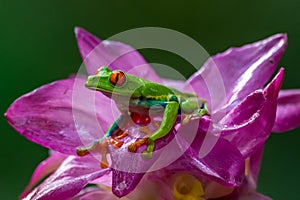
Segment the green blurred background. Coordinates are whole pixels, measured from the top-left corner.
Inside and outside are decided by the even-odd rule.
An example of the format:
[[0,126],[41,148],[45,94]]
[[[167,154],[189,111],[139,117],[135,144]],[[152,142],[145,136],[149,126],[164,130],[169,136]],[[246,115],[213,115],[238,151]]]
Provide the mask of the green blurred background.
[[[279,32],[284,32],[288,34],[289,40],[288,48],[279,65],[287,67],[283,88],[293,88],[300,87],[299,78],[300,26],[300,3],[296,0],[269,0],[235,1],[231,0],[223,1],[182,1],[176,0],[160,2],[156,1],[123,1],[119,0],[103,1],[96,0],[84,1],[80,0],[24,1],[16,1],[0,0],[0,42],[1,96],[0,113],[4,113],[8,107],[15,99],[37,87],[55,80],[64,78],[77,71],[81,63],[73,30],[75,26],[80,26],[102,38],[106,38],[125,30],[140,27],[150,26],[170,28],[188,35],[202,44],[211,55],[221,52],[231,46],[237,46],[258,40]],[[279,135],[272,135],[266,144],[258,188],[259,191],[276,199],[297,199],[300,176],[299,166],[300,140],[300,128],[294,131]],[[0,199],[16,199],[27,183],[36,165],[47,156],[47,150],[25,139],[11,128],[1,115],[1,156]],[[152,50],[143,50],[142,53],[148,61],[162,63],[177,68],[188,63],[170,53]],[[180,71],[187,76],[193,71]]]

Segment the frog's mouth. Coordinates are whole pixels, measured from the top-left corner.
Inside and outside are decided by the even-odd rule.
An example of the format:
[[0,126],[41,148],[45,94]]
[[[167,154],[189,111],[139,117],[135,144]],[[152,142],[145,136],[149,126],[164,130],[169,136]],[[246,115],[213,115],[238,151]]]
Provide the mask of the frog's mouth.
[[99,91],[103,94],[109,98],[111,98],[113,93],[111,92],[110,92],[103,90],[97,90]]
[[89,86],[87,86],[85,87],[91,90],[99,91],[100,92],[106,96],[110,98],[111,98],[112,94],[112,92],[107,90],[96,88],[98,87]]
[[112,97],[115,99],[116,98],[122,98],[123,96],[123,98],[127,95],[117,93],[117,92],[106,90],[102,88],[100,89],[96,87],[86,87],[89,89],[101,92],[101,93],[109,98],[113,98]]

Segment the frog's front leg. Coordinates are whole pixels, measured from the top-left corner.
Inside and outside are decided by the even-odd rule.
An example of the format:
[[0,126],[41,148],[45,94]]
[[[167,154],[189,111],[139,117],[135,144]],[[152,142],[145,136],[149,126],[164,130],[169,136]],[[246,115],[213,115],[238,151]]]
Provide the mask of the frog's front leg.
[[128,148],[129,151],[133,152],[137,151],[138,147],[146,143],[147,144],[147,148],[143,153],[143,157],[146,159],[150,159],[152,156],[153,151],[155,146],[154,147],[154,142],[159,139],[167,135],[171,130],[176,120],[179,107],[179,103],[174,101],[175,102],[168,102],[165,108],[165,109],[162,121],[158,129],[151,135],[149,137],[147,136],[129,145]]
[[124,143],[118,140],[121,139],[127,136],[129,132],[125,131],[125,132],[121,129],[126,126],[129,121],[130,123],[130,118],[128,114],[121,114],[119,118],[111,125],[103,137],[94,141],[92,145],[88,147],[80,148],[77,149],[77,155],[82,156],[84,156],[88,154],[93,151],[100,151],[102,156],[101,164],[101,168],[107,168],[108,166],[108,162],[106,158],[108,145],[111,144],[119,149],[123,144]]

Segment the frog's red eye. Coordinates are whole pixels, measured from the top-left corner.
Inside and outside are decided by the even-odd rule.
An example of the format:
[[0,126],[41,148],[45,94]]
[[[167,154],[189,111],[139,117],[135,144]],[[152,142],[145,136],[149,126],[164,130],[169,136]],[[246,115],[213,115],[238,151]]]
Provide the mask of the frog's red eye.
[[123,85],[126,81],[126,77],[124,73],[125,72],[119,71],[113,71],[111,75],[110,76],[110,82],[114,85],[119,86]]

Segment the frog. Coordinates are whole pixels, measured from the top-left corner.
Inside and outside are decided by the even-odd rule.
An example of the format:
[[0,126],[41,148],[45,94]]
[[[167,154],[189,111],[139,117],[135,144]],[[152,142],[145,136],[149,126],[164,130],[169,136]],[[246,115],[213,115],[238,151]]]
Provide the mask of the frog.
[[182,115],[182,123],[185,124],[193,117],[201,117],[205,115],[209,115],[207,104],[205,100],[201,99],[194,93],[182,92],[176,89],[154,82],[145,79],[120,70],[111,70],[108,66],[103,66],[98,69],[94,75],[88,76],[84,86],[89,89],[98,91],[109,98],[114,100],[121,114],[111,125],[106,132],[103,137],[94,141],[91,146],[79,148],[77,150],[77,155],[84,156],[94,150],[99,148],[102,154],[101,168],[108,168],[108,163],[106,158],[107,150],[107,145],[110,144],[118,148],[120,148],[124,143],[120,140],[129,134],[125,127],[133,124],[145,127],[151,123],[153,117],[162,115],[160,124],[156,125],[156,130],[148,132],[145,137],[140,138],[128,146],[128,152],[135,153],[141,145],[146,145],[146,149],[142,153],[143,159],[151,159],[155,146],[155,142],[169,134],[175,123],[178,115]]

